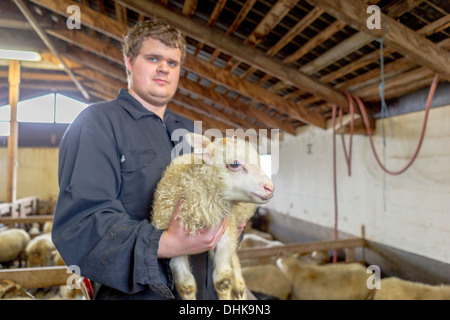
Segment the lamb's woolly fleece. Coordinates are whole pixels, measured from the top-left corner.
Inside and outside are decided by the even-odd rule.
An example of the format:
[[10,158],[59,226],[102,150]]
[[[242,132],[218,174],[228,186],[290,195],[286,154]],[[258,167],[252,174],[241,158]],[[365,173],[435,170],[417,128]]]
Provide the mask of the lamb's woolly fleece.
[[[231,215],[232,207],[229,201],[224,200],[221,195],[225,187],[221,177],[223,173],[224,167],[214,165],[196,164],[188,164],[182,159],[178,159],[181,161],[173,161],[165,171],[156,189],[153,211],[153,218],[152,222],[155,227],[162,230],[167,230],[169,225],[175,208],[179,200],[183,198],[182,210],[178,217],[180,224],[185,224],[185,228],[190,234],[194,234],[200,229],[205,227],[210,228],[221,223],[224,218]],[[193,163],[193,155],[189,154],[181,156],[187,159],[191,159]]]

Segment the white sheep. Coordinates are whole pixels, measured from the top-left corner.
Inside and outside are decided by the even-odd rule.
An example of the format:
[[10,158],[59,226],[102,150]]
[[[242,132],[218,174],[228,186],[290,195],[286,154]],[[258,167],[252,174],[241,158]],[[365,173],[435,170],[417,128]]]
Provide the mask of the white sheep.
[[29,234],[24,230],[17,228],[12,228],[7,230],[0,233],[0,263],[5,264],[9,264],[20,256],[23,252],[26,246],[30,240]]
[[[259,234],[251,233],[245,233],[239,246],[239,250],[245,249],[260,248],[270,248],[274,247],[283,246],[284,244],[277,240],[269,240],[263,237]],[[253,258],[241,259],[240,261],[241,267],[248,267],[269,264],[275,265],[276,261],[276,257],[272,256],[266,256],[268,257]]]
[[337,263],[321,265],[308,265],[301,262],[294,256],[279,258],[277,261],[277,265],[293,283],[293,291],[296,299],[303,300],[366,300],[369,296],[370,290],[367,286],[367,281],[368,275],[364,266],[358,263]]
[[242,273],[248,289],[255,293],[261,293],[275,297],[281,300],[286,300],[290,297],[292,290],[292,286],[291,282],[277,266],[270,264],[256,266],[242,267]]
[[26,247],[25,251],[27,256],[28,266],[30,267],[43,266],[47,266],[52,265],[53,257],[55,253],[56,249],[52,241],[51,237],[51,233],[44,233],[30,240]]
[[374,297],[375,300],[450,300],[450,285],[432,285],[409,281],[395,277],[381,278],[380,284],[380,288],[375,290]]
[[[217,244],[214,255],[214,265],[213,280],[220,300],[227,300],[232,299],[232,292],[237,297],[246,298],[245,284],[237,255],[237,226],[250,218],[255,212],[255,203],[261,204],[267,202],[272,197],[274,187],[272,182],[262,170],[259,164],[259,155],[251,144],[241,139],[233,138],[216,139],[212,143],[207,137],[189,132],[185,137],[187,141],[194,149],[193,154],[186,154],[174,159],[165,172],[157,187],[153,210],[153,225],[159,229],[166,230],[170,223],[174,210],[180,199],[184,199],[181,205],[182,212],[177,216],[180,225],[184,225],[187,232],[194,234],[203,227],[210,228],[220,224],[224,219],[228,219],[228,227]],[[173,272],[176,286],[183,299],[193,301],[196,297],[196,285],[194,277],[191,272],[187,256],[173,257],[170,263]]]
[[40,233],[40,227],[39,223],[32,223],[32,225],[30,229],[28,231],[29,235],[36,236],[34,235],[39,235]]
[[52,226],[53,222],[51,221],[46,221],[43,226],[43,232],[46,233],[50,233],[52,230]]

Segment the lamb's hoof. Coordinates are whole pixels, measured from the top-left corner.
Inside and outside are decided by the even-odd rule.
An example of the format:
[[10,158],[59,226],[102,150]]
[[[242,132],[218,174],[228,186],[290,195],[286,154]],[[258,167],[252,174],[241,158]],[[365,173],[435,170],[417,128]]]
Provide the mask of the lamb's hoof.
[[223,279],[218,281],[214,283],[216,290],[220,291],[229,290],[231,286],[231,279],[227,278],[225,278]]
[[218,294],[219,300],[231,300],[231,279],[229,278],[225,278],[221,280],[215,282],[214,285]]
[[197,287],[188,285],[186,286],[178,286],[177,288],[179,293],[183,300],[196,300],[196,288]]
[[236,285],[233,289],[233,294],[237,301],[238,300],[247,300],[246,288],[245,284],[236,284]]

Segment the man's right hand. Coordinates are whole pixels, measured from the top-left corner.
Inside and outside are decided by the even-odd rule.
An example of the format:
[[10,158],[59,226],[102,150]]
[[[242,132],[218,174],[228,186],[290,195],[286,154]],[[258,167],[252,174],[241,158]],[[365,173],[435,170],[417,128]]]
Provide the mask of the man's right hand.
[[182,255],[193,255],[205,252],[214,249],[226,229],[228,224],[226,218],[221,224],[210,229],[202,228],[194,235],[190,235],[186,230],[183,225],[180,226],[179,221],[176,219],[181,210],[181,205],[184,200],[180,200],[176,207],[170,224],[167,230],[162,233],[159,244],[158,253],[158,258],[170,258]]

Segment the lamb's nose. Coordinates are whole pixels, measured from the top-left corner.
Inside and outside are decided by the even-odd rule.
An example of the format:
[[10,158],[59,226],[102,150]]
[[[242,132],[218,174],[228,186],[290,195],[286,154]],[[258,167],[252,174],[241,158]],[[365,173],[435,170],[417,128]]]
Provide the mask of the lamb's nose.
[[264,188],[269,194],[272,194],[274,190],[274,186],[270,184],[266,184],[265,183]]

